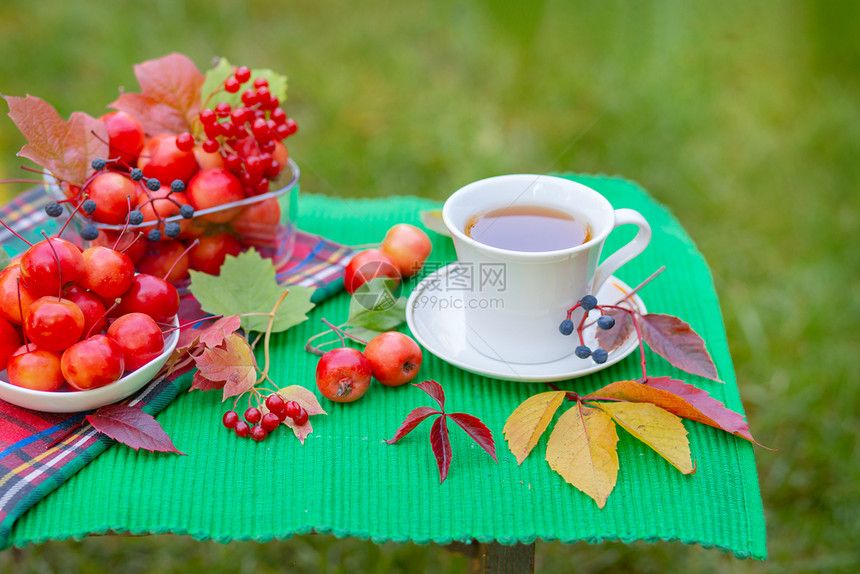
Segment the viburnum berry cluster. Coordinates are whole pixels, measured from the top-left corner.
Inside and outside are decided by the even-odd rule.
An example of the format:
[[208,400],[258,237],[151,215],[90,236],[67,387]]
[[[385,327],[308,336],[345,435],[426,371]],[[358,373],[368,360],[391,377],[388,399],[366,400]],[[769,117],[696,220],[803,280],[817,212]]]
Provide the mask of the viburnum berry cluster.
[[[204,75],[182,54],[172,54],[134,66],[141,93],[124,92],[110,105],[114,110],[95,119],[79,111],[66,123],[47,102],[31,96],[20,98],[5,96],[11,116],[28,141],[21,154],[42,166],[41,173],[57,180],[57,200],[45,206],[49,216],[60,217],[64,203],[77,213],[81,236],[96,245],[114,245],[125,222],[129,222],[133,233],[124,239],[130,243],[139,232],[145,239],[127,251],[140,272],[159,275],[194,243],[168,279],[175,284],[185,278],[189,269],[217,275],[226,257],[254,247],[272,256],[291,230],[283,219],[278,193],[287,188],[284,172],[294,175],[284,141],[297,132],[297,124],[282,107],[286,94],[286,78],[270,71],[236,67],[222,59]],[[63,154],[55,153],[55,141],[63,141]]]
[[175,287],[162,278],[145,274],[136,274],[131,258],[115,246],[94,245],[83,250],[77,245],[61,238],[65,225],[56,237],[49,237],[43,232],[44,240],[29,245],[27,250],[0,272],[0,364],[6,368],[8,383],[39,391],[58,391],[66,387],[81,391],[105,386],[121,378],[124,373],[136,370],[163,354],[165,333],[178,310],[179,296]]
[[[212,108],[204,108],[198,115],[205,139],[199,144],[190,131],[177,135],[176,144],[181,151],[192,151],[195,145],[200,145],[204,152],[210,154],[220,153],[223,158],[225,168],[238,177],[247,193],[252,196],[268,192],[271,179],[276,178],[287,164],[288,152],[282,141],[297,132],[297,123],[281,108],[279,98],[269,90],[269,81],[264,77],[259,77],[241,94],[241,105],[233,106],[227,102],[219,102]],[[224,92],[235,93],[251,81],[251,69],[241,65],[223,83]]]
[[267,396],[264,402],[266,408],[264,413],[260,408],[249,406],[243,414],[244,420],[240,419],[238,414],[232,410],[228,411],[223,415],[222,422],[225,427],[233,430],[236,436],[243,438],[249,436],[254,440],[259,442],[264,439],[282,423],[288,418],[297,426],[305,425],[308,421],[310,413],[296,401],[285,401],[278,393],[274,392]]

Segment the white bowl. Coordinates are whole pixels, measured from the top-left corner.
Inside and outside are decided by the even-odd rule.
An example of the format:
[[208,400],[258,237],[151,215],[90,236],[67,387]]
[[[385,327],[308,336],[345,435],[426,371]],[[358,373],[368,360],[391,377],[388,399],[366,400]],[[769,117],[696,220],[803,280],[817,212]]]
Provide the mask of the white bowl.
[[[105,386],[84,391],[39,391],[13,385],[7,382],[5,370],[0,373],[0,399],[21,407],[44,412],[67,413],[86,411],[117,402],[130,396],[149,383],[166,362],[178,342],[179,333],[178,329],[171,332],[165,339],[165,348],[163,353],[140,368]],[[174,317],[172,323],[174,327],[178,327],[178,319]]]

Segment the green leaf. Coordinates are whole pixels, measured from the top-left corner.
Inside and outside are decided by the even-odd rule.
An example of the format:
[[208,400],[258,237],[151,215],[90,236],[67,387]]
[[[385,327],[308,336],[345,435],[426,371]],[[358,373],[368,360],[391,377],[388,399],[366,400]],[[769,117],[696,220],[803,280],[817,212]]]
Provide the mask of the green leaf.
[[268,69],[251,69],[251,80],[247,83],[235,94],[228,93],[223,88],[223,83],[234,71],[234,66],[225,58],[218,58],[214,67],[207,72],[201,91],[201,105],[211,109],[219,103],[226,102],[234,107],[241,104],[241,94],[247,89],[253,85],[253,81],[257,78],[262,77],[268,80],[270,92],[276,96],[281,103],[285,103],[287,94],[287,77]]
[[[274,264],[270,260],[262,257],[255,250],[249,250],[237,256],[227,256],[219,277],[192,270],[189,290],[200,303],[203,310],[214,315],[240,315],[250,313],[270,313],[286,288],[290,292],[278,309],[272,328],[273,332],[283,331],[307,319],[307,314],[315,305],[309,301],[314,289],[298,286],[283,287],[276,281]],[[242,329],[265,332],[270,318],[265,315],[241,317]]]
[[393,330],[405,321],[406,297],[396,297],[397,281],[389,278],[379,277],[368,282],[357,289],[353,295],[350,304],[349,317],[344,326],[366,329],[372,331],[381,332]]

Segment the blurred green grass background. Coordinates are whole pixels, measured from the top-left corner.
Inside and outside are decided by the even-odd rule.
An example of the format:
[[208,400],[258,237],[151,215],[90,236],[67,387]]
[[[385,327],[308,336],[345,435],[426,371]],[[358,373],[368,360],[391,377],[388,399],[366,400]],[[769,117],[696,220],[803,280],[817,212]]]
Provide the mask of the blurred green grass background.
[[[845,1],[610,2],[442,0],[433,3],[318,1],[223,1],[77,2],[6,0],[0,6],[0,93],[41,95],[65,116],[78,109],[99,116],[121,86],[136,90],[132,64],[173,51],[185,52],[204,69],[216,54],[253,67],[269,67],[289,75],[288,112],[299,121],[300,133],[290,140],[291,153],[302,169],[302,192],[349,196],[422,195],[440,200],[469,181],[502,173],[564,171],[617,174],[639,182],[679,217],[710,263],[721,301],[742,395],[755,436],[779,452],[758,450],[757,458],[768,524],[769,561],[740,561],[712,550],[675,543],[577,545],[538,542],[536,561],[538,572],[851,572],[860,561],[860,508],[858,322],[860,318],[860,194],[860,3]],[[371,543],[316,535],[263,545],[200,543],[180,536],[133,539],[112,537],[50,543],[0,553],[0,568],[10,572],[278,572],[457,572],[467,567],[465,559],[436,547]],[[22,177],[15,154],[24,143],[10,119],[0,116],[0,178]],[[0,190],[8,198],[24,188],[8,184]]]

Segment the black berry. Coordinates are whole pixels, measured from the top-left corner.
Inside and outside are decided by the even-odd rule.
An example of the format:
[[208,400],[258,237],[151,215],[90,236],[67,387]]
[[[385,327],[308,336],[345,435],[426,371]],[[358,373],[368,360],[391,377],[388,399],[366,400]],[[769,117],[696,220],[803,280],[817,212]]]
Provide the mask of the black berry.
[[138,168],[135,168],[130,171],[130,176],[133,181],[138,181],[142,180],[143,176],[143,174],[142,170]]
[[101,158],[97,158],[92,161],[92,168],[97,171],[102,171],[100,170],[106,169],[105,168],[107,164],[106,160]]
[[584,345],[576,346],[575,352],[576,356],[582,359],[586,359],[591,355],[591,351],[589,347]]
[[593,309],[597,306],[597,300],[595,296],[591,295],[586,295],[580,300],[580,304],[584,310],[589,311]]
[[164,234],[169,238],[176,238],[180,234],[181,230],[179,223],[175,222],[169,222],[164,224]]
[[144,221],[144,217],[141,211],[137,210],[133,210],[129,212],[129,225],[140,225]]
[[62,206],[56,201],[52,201],[45,205],[45,211],[48,216],[53,217],[58,217],[62,214],[63,210]]
[[86,224],[81,230],[80,234],[82,239],[89,241],[95,240],[99,236],[99,231],[94,224]]
[[592,354],[592,358],[595,363],[602,364],[606,362],[608,358],[608,353],[605,349],[601,348],[596,348]]
[[175,179],[171,184],[171,191],[175,193],[182,192],[185,190],[185,185],[183,181],[179,179]]
[[569,335],[573,333],[574,327],[573,321],[569,319],[564,319],[561,323],[559,327],[559,331],[564,335]]
[[153,242],[157,242],[160,241],[161,237],[161,231],[157,229],[154,229],[149,232],[147,237],[149,241]]
[[194,215],[194,208],[190,205],[185,204],[180,207],[180,214],[183,218],[188,219],[192,218]]
[[88,214],[92,214],[96,210],[97,206],[96,202],[92,199],[88,199],[83,201],[81,205],[81,209]]
[[599,328],[606,330],[613,328],[615,324],[615,320],[612,316],[604,315],[597,320],[597,324]]
[[154,178],[149,178],[146,183],[146,187],[151,191],[157,191],[161,188],[161,184],[159,180]]

